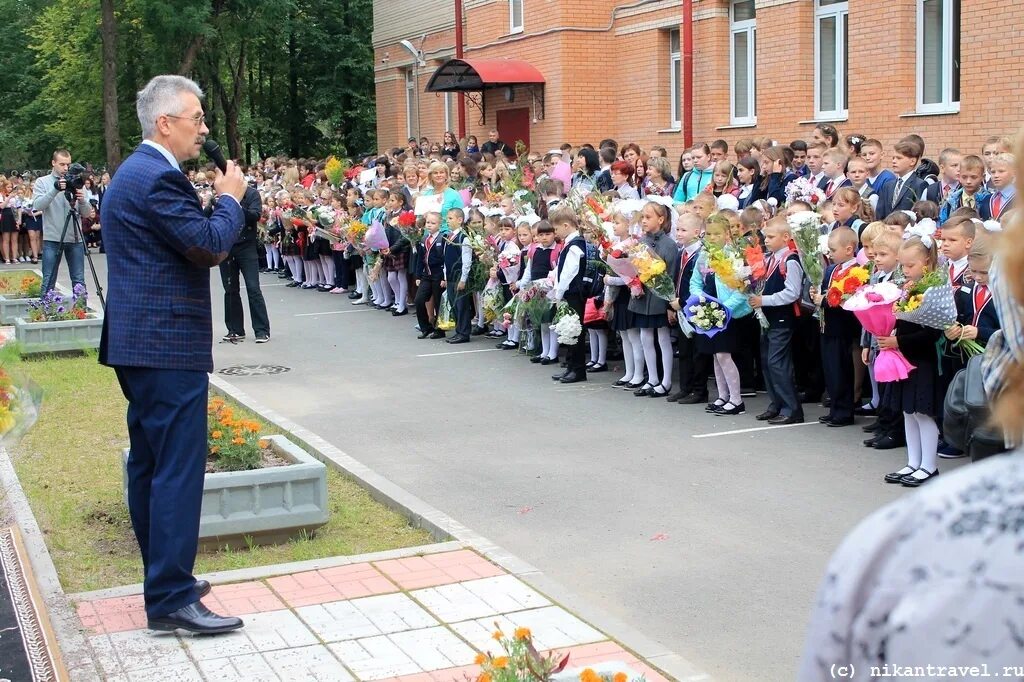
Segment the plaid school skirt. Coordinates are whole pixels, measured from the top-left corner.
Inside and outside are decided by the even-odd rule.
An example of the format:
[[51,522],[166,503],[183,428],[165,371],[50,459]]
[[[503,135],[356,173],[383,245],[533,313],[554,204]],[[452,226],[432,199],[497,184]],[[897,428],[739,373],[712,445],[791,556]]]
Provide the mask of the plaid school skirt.
[[408,265],[408,252],[398,254],[391,254],[383,257],[383,269],[389,272],[406,272]]

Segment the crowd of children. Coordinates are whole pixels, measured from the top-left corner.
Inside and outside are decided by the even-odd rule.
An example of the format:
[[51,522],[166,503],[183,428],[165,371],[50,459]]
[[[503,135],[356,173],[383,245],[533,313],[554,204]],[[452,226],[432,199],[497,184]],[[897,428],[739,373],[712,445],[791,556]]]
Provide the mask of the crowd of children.
[[[822,401],[828,412],[818,420],[832,429],[853,425],[856,416],[872,415],[865,446],[880,449],[907,448],[907,465],[885,476],[885,481],[915,487],[938,474],[937,457],[963,456],[941,439],[943,398],[954,374],[999,327],[987,278],[1001,224],[1015,211],[1015,159],[1006,138],[990,138],[977,156],[946,148],[931,163],[921,138],[911,134],[886,151],[880,142],[858,134],[842,139],[834,127],[821,124],[810,142],[739,141],[732,149],[722,140],[685,151],[673,169],[663,148],[646,151],[606,139],[600,146],[507,157],[504,152],[415,156],[397,148],[356,169],[339,168],[336,159],[303,167],[272,159],[251,173],[264,198],[263,238],[267,271],[291,280],[288,286],[349,297],[352,305],[367,305],[400,318],[415,310],[417,337],[463,344],[483,335],[495,339],[499,349],[524,351],[536,365],[562,364],[553,380],[573,384],[609,370],[609,353],[621,347],[624,372],[607,383],[639,397],[703,407],[714,415],[737,416],[746,413],[745,398],[766,390],[769,406],[755,418],[771,426],[803,423],[803,404]],[[860,287],[893,281],[911,298],[939,276],[954,293],[957,318],[941,329],[900,318],[888,335],[870,335],[843,302]],[[912,368],[898,381],[877,381],[873,367],[878,354],[897,349]],[[800,219],[813,213],[822,243],[817,265],[794,242]],[[753,290],[738,280],[722,263],[744,252],[759,281]],[[717,323],[702,325],[707,312]]]

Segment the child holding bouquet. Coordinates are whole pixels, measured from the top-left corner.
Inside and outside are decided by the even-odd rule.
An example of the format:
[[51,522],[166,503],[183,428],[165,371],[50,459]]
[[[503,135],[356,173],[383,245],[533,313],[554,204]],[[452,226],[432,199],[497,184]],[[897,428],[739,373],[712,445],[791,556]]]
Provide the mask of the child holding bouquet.
[[[628,307],[635,314],[634,323],[639,330],[648,376],[647,383],[633,393],[638,397],[663,397],[668,395],[672,384],[673,349],[668,326],[668,301],[655,293],[644,283],[642,295],[630,299]],[[671,209],[664,204],[650,201],[641,210],[640,221],[643,232],[642,242],[664,263],[666,273],[674,283],[679,264],[678,248],[669,233],[672,229]],[[655,336],[661,351],[661,371],[660,376],[655,347]]]
[[[558,252],[555,247],[555,230],[548,220],[541,220],[534,226],[535,243],[526,249],[526,263],[523,276],[517,286],[520,292],[530,284],[547,280],[557,261]],[[549,311],[540,320],[530,319],[529,323],[533,329],[537,330],[541,340],[541,353],[530,361],[544,366],[557,362],[559,347],[557,334],[550,330],[553,313]]]
[[[626,282],[623,278],[613,274],[609,274],[604,277],[606,287],[605,302],[606,316],[610,313],[612,331],[620,333],[625,369],[624,375],[612,385],[616,387],[622,387],[628,390],[637,390],[643,386],[643,354],[639,330],[635,325],[634,315],[629,309],[631,294]],[[611,216],[615,241],[614,250],[625,251],[631,243],[631,217],[616,209]]]
[[[745,405],[741,397],[740,376],[732,355],[738,348],[739,334],[735,325],[730,322],[723,331],[713,336],[701,335],[697,336],[697,352],[712,355],[718,398],[713,402],[707,404],[706,411],[714,414],[732,416],[745,414]],[[745,295],[730,287],[710,268],[710,251],[703,251],[700,256],[690,281],[689,292],[691,296],[709,296],[718,300],[731,314],[733,320],[751,315],[752,311]],[[707,223],[705,237],[709,249],[724,249],[729,242],[729,227],[726,221],[714,220]]]
[[[567,205],[561,205],[550,212],[549,219],[564,244],[557,261],[553,298],[557,301],[564,301],[581,320],[583,319],[585,295],[584,277],[586,272],[586,242],[579,232],[580,226],[575,212]],[[573,343],[569,340],[569,348],[566,359],[567,367],[565,373],[553,375],[552,379],[565,384],[587,381],[587,369],[585,363],[585,355],[582,339],[582,326],[579,334]]]
[[[901,469],[886,475],[883,479],[888,483],[899,483],[909,487],[916,487],[938,474],[937,457],[939,430],[935,420],[941,415],[944,397],[939,380],[935,345],[942,331],[898,318],[894,335],[877,339],[880,349],[898,349],[915,368],[910,371],[906,379],[893,383],[885,398],[885,407],[903,412],[908,453],[907,465]],[[934,243],[930,237],[915,236],[904,242],[899,254],[906,289],[918,282],[937,267],[937,256]]]

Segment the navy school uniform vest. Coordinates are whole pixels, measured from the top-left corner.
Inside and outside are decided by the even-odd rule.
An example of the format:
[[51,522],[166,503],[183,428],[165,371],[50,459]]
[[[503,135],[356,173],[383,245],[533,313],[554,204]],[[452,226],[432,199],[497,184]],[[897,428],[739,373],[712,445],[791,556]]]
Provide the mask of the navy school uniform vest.
[[461,279],[461,273],[462,245],[465,239],[464,235],[461,231],[453,235],[449,235],[444,238],[444,249],[443,264],[449,280],[457,280]]
[[559,255],[557,272],[559,276],[562,271],[571,247],[576,246],[582,254],[578,271],[566,290],[566,295],[573,295],[582,296],[584,292],[583,282],[586,274],[587,266],[586,260],[587,256],[587,247],[585,239],[578,235],[567,243]]
[[[445,236],[438,232],[434,238],[428,253],[424,242],[417,245],[418,254],[416,272],[417,277],[422,278],[439,279],[443,276],[445,261]],[[426,239],[431,239],[428,234]]]
[[552,269],[551,260],[551,249],[543,249],[538,247],[535,251],[530,263],[530,280],[533,281],[543,280],[548,276]]
[[[766,278],[763,292],[764,296],[773,295],[785,291],[786,273],[789,267],[799,267],[799,255],[795,253],[789,253],[784,259],[782,263],[773,262]],[[792,327],[799,312],[799,299],[793,303],[777,306],[764,306],[763,311],[768,320],[771,327]]]
[[[828,305],[827,301],[822,301],[821,311],[822,321],[822,336],[834,338],[848,338],[853,339],[858,338],[862,330],[861,326],[855,315],[839,306],[833,307]],[[841,270],[840,266],[834,265],[829,265],[824,272],[820,290],[822,294],[827,295],[832,279],[833,274]]]

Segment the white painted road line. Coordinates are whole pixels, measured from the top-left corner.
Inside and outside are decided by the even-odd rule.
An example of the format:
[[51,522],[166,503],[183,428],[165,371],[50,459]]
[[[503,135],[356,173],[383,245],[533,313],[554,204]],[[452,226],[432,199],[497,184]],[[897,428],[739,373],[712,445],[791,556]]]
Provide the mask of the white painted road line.
[[420,354],[415,357],[431,357],[446,356],[464,354],[486,352],[497,352],[500,350],[495,348],[496,349],[486,349],[470,350],[446,352],[427,354]]
[[370,308],[361,308],[361,309],[334,311],[325,311],[313,313],[294,314],[295,317],[315,316],[328,315],[353,313],[368,312]]
[[796,424],[759,427],[701,434],[693,434],[692,438],[698,439],[749,433],[782,429],[800,426],[820,425],[816,420],[808,422],[804,422]]

